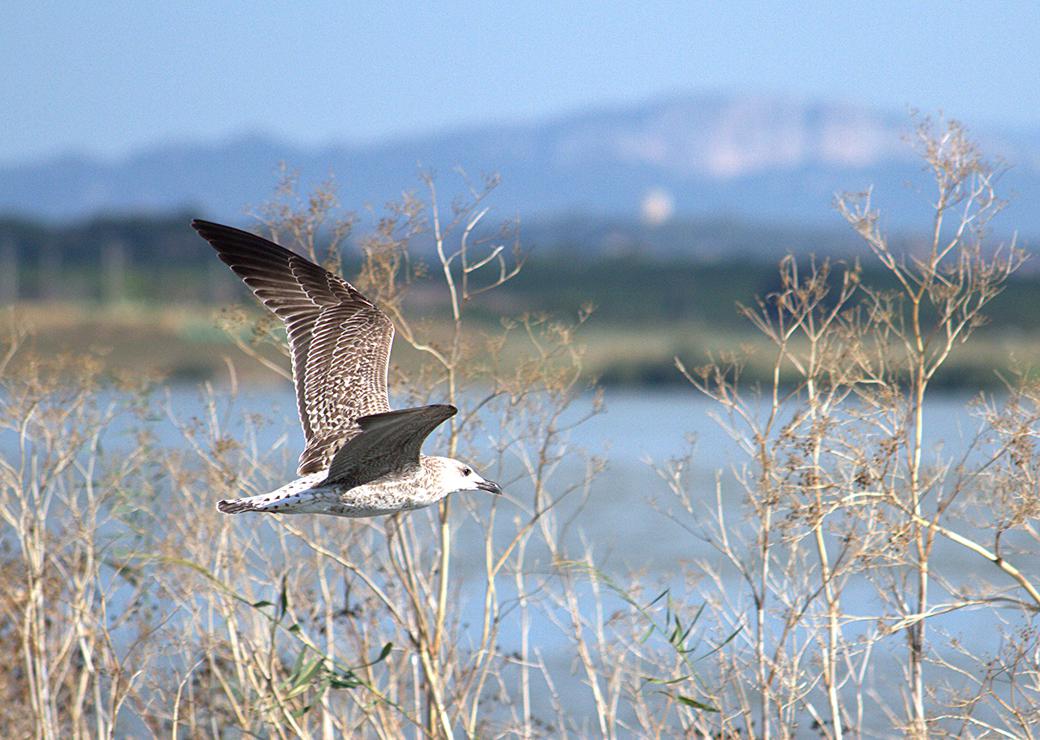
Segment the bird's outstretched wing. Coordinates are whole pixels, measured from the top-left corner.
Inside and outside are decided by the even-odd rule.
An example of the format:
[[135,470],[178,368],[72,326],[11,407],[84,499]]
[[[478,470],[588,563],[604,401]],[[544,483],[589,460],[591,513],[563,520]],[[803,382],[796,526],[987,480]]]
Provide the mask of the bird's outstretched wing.
[[301,476],[326,469],[341,446],[360,431],[356,421],[361,417],[388,411],[387,371],[394,330],[391,320],[349,283],[297,254],[249,232],[201,220],[193,220],[192,227],[217,250],[219,256],[286,325],[298,406],[306,442],[297,470]]
[[362,432],[354,437],[336,453],[329,470],[328,482],[340,483],[350,487],[361,485],[388,474],[418,465],[420,451],[425,438],[439,425],[458,412],[453,405],[440,404],[386,412],[362,417],[357,420]]

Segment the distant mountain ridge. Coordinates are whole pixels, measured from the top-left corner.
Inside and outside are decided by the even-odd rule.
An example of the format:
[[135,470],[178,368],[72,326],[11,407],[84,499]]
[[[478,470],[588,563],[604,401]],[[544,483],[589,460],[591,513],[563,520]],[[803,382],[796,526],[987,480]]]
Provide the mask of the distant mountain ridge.
[[[731,216],[822,226],[838,223],[830,205],[835,192],[860,190],[873,185],[888,224],[900,229],[921,226],[927,212],[927,179],[905,138],[913,126],[909,116],[857,106],[807,101],[792,97],[703,94],[590,111],[525,125],[486,125],[362,146],[303,147],[259,135],[241,136],[223,143],[158,145],[113,162],[66,156],[42,162],[0,167],[0,212],[67,220],[98,213],[161,212],[189,208],[214,218],[240,220],[245,206],[263,202],[271,195],[280,161],[300,171],[304,187],[335,174],[345,207],[379,206],[415,186],[418,166],[439,171],[452,193],[451,171],[460,166],[474,177],[497,171],[503,180],[494,202],[497,212],[536,219],[572,214],[617,218],[665,220],[676,217]],[[1040,132],[974,128],[986,156],[1002,158],[1012,165],[1001,190],[1014,201],[1003,227],[1040,234]]]

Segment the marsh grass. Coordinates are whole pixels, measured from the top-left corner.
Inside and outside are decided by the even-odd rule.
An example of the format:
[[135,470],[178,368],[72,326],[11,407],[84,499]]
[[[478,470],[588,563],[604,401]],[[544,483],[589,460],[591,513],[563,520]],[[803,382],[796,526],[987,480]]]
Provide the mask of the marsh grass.
[[[461,413],[430,445],[471,460],[509,492],[501,498],[454,496],[438,508],[382,519],[221,516],[214,500],[269,490],[285,480],[295,457],[284,434],[271,443],[269,408],[245,410],[235,401],[243,362],[287,374],[280,327],[255,313],[229,311],[223,324],[237,352],[219,389],[203,383],[190,410],[159,384],[115,376],[88,353],[33,352],[33,340],[12,329],[0,360],[0,578],[0,642],[8,658],[0,669],[0,721],[9,737],[276,737],[861,736],[890,733],[1032,736],[1038,715],[1037,591],[1026,563],[1035,562],[1040,391],[1012,380],[1001,399],[981,398],[970,409],[977,433],[963,457],[925,451],[924,403],[957,345],[966,341],[1023,256],[987,247],[983,225],[1000,207],[992,192],[993,176],[960,128],[921,129],[922,155],[938,185],[933,246],[927,253],[894,256],[867,202],[844,200],[842,211],[899,288],[865,285],[859,266],[785,259],[774,291],[743,311],[761,340],[748,348],[720,346],[711,361],[679,363],[683,378],[716,404],[719,422],[743,456],[710,486],[691,489],[691,458],[659,462],[652,472],[679,505],[663,513],[713,554],[674,564],[668,573],[609,569],[581,529],[594,484],[609,462],[573,444],[572,432],[601,411],[601,394],[588,384],[587,310],[567,319],[519,314],[493,325],[472,315],[477,296],[500,290],[524,267],[515,224],[482,230],[495,181],[463,182],[467,197],[445,205],[433,177],[389,211],[372,233],[352,236],[363,252],[356,283],[392,315],[411,358],[391,374],[398,405],[448,399]],[[288,176],[271,206],[259,210],[263,231],[331,266],[342,264],[338,248],[357,223],[339,216],[330,187],[301,199]],[[984,611],[1000,636],[995,651],[954,638],[930,625],[948,613]],[[407,295],[424,276],[442,286],[441,316],[418,315]],[[421,233],[435,245],[436,260],[426,266],[413,261],[409,241]],[[970,578],[946,566],[950,546],[979,561]],[[640,519],[662,515],[629,491],[623,503]]]
[[[1023,660],[1036,649],[1035,619],[1040,596],[1028,567],[1037,536],[1029,520],[1035,504],[1036,391],[1028,381],[1010,379],[1003,402],[982,396],[964,412],[970,442],[959,457],[926,447],[926,402],[954,351],[985,321],[985,311],[1026,257],[1014,244],[995,248],[987,242],[989,222],[1003,206],[993,190],[999,173],[984,162],[964,130],[954,122],[938,129],[925,120],[916,132],[916,145],[934,182],[932,242],[915,254],[894,255],[867,194],[840,198],[838,208],[893,279],[888,290],[863,282],[860,266],[783,260],[779,289],[742,310],[748,321],[772,344],[773,381],[754,386],[741,377],[746,362],[737,352],[699,367],[677,364],[693,387],[718,404],[720,424],[746,456],[733,473],[743,493],[745,518],[737,520],[687,491],[683,460],[657,471],[681,501],[689,530],[714,548],[719,557],[701,563],[715,587],[703,590],[724,629],[740,628],[739,638],[719,654],[714,701],[722,710],[720,721],[700,726],[724,734],[790,737],[811,729],[826,737],[883,733],[887,726],[918,738],[942,734],[1032,736],[1037,710],[1033,670]],[[959,610],[983,610],[1005,657],[997,658],[930,625]],[[968,576],[949,553],[956,546],[978,560]],[[892,662],[901,640],[905,651],[900,668]],[[742,586],[733,589],[725,574],[735,574]]]

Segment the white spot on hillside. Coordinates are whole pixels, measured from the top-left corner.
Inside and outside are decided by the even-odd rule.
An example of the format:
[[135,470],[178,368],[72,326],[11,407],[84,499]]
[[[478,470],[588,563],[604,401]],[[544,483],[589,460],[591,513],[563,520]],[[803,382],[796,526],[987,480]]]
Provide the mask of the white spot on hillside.
[[645,194],[641,203],[641,216],[644,223],[650,226],[658,226],[673,218],[675,204],[673,196],[670,192],[662,188],[655,188]]

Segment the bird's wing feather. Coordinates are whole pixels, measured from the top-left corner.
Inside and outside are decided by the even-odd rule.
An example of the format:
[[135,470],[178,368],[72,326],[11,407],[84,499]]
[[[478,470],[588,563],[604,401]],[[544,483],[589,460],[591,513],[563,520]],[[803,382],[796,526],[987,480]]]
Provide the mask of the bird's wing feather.
[[336,453],[329,470],[328,481],[352,487],[364,484],[388,474],[404,470],[418,465],[421,448],[426,437],[439,425],[458,412],[453,405],[440,404],[393,411],[366,416],[357,420],[362,432],[354,437]]
[[285,323],[289,345],[299,413],[307,445],[300,458],[298,473],[304,475],[326,469],[342,443],[359,433],[358,418],[388,411],[387,371],[394,330],[391,320],[345,280],[287,249],[246,231],[195,219],[191,224],[216,250],[219,256],[251,289],[256,296]]

